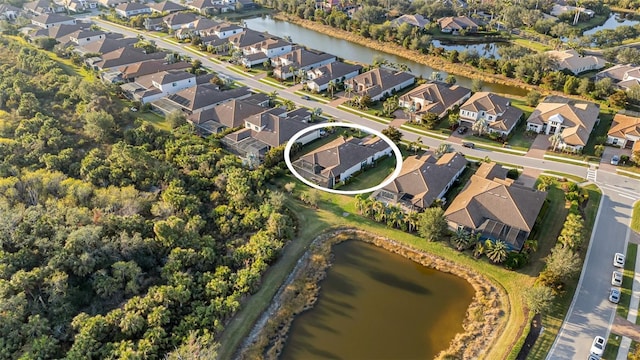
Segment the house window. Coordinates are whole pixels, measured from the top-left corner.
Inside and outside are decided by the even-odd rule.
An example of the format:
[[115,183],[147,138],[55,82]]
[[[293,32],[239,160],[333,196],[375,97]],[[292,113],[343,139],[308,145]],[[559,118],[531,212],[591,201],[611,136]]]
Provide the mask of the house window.
[[173,87],[177,86],[177,83],[174,82],[172,85]]
[[618,143],[618,138],[613,138],[612,144],[615,145]]

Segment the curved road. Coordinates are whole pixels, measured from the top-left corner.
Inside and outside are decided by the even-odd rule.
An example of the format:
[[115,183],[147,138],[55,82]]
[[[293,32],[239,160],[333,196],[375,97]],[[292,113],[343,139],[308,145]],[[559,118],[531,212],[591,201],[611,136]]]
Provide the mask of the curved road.
[[[615,313],[615,306],[607,301],[611,275],[613,270],[612,261],[615,252],[625,252],[629,236],[629,226],[633,203],[640,198],[640,180],[636,180],[598,169],[595,182],[604,192],[578,287],[567,316],[548,356],[548,360],[571,359],[587,359],[593,337],[600,335],[607,339]],[[489,156],[492,160],[531,168],[561,172],[587,178],[587,171],[586,167],[480,149],[469,149],[457,144],[432,138],[411,132],[402,130],[404,140],[413,141],[420,137],[424,145],[435,147],[444,142],[451,144],[455,150],[479,158]],[[241,77],[236,73],[227,69],[228,63],[217,64],[207,57],[184,49],[180,46],[149,34],[122,27],[94,18],[104,29],[136,38],[139,34],[169,50],[186,54],[192,58],[201,60],[204,66],[225,74],[230,78],[251,87],[269,93],[275,88],[249,77]],[[323,112],[338,119],[370,127],[380,132],[388,126],[327,105],[311,100],[304,100],[288,89],[277,89],[280,97],[310,108],[319,107]]]

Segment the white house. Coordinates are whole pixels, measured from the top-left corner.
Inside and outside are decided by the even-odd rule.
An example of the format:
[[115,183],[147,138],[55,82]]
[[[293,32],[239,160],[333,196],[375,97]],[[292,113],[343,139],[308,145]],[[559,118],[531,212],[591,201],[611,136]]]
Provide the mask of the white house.
[[269,38],[259,43],[256,43],[243,49],[244,55],[241,60],[244,66],[251,67],[262,63],[274,57],[290,52],[292,48],[292,44],[279,38]]
[[410,110],[417,120],[421,121],[423,116],[429,113],[435,114],[440,118],[444,117],[454,106],[462,104],[471,97],[471,90],[457,85],[449,85],[445,83],[433,81],[421,85],[409,92],[399,98],[399,106]]
[[309,80],[306,83],[308,89],[312,91],[319,92],[327,90],[328,84],[332,81],[336,84],[341,83],[356,76],[360,73],[362,66],[358,65],[347,64],[339,61],[336,61],[329,64],[307,71],[306,73]]
[[221,39],[225,39],[229,37],[240,33],[245,30],[241,27],[237,25],[229,23],[223,23],[213,29],[213,34],[217,36]]
[[606,61],[602,58],[590,55],[581,55],[571,48],[570,50],[558,51],[555,50],[546,52],[549,56],[557,61],[558,69],[561,70],[565,69],[570,71],[575,75],[588,71],[597,70],[605,67]]
[[32,18],[31,22],[35,25],[44,29],[48,29],[57,25],[63,25],[61,24],[70,25],[76,25],[76,19],[68,16],[56,14],[43,14]]
[[608,134],[607,143],[612,145],[619,146],[624,149],[632,149],[632,151],[640,151],[640,117],[621,114],[620,113],[615,115],[614,119]]
[[156,73],[138,77],[134,82],[122,84],[121,87],[124,92],[129,94],[132,99],[139,101],[144,104],[154,101],[169,95],[174,94],[182,90],[196,85],[196,75],[184,71],[174,70],[172,71],[163,71]]
[[415,83],[415,77],[407,72],[400,72],[393,70],[381,68],[376,68],[358,75],[344,82],[346,87],[353,89],[353,91],[357,96],[369,95],[372,101],[376,101],[393,94],[398,91],[408,87]]
[[306,71],[326,65],[336,61],[336,56],[315,50],[309,50],[302,48],[297,48],[288,53],[271,58],[271,63],[274,68],[274,77],[282,79],[287,79],[293,77],[296,72],[306,73]]
[[79,30],[69,35],[71,41],[79,46],[83,46],[92,42],[105,39],[107,34],[101,31],[85,30]]
[[6,20],[10,21],[15,20],[20,12],[20,9],[9,4],[0,4],[0,20]]
[[487,124],[486,131],[498,133],[503,136],[508,136],[517,123],[524,114],[520,109],[513,107],[508,99],[493,93],[485,92],[478,92],[469,98],[460,108],[460,114],[459,124],[471,127],[478,121],[483,121]]
[[559,149],[565,149],[577,152],[582,150],[587,143],[590,135],[594,127],[599,120],[599,106],[590,102],[576,100],[559,96],[548,96],[545,100],[538,105],[527,120],[527,130],[551,136],[551,135],[560,134],[560,141],[555,147]]
[[127,18],[138,15],[145,14],[149,14],[152,12],[149,6],[134,2],[129,3],[124,3],[120,4],[115,7],[115,11],[120,17]]

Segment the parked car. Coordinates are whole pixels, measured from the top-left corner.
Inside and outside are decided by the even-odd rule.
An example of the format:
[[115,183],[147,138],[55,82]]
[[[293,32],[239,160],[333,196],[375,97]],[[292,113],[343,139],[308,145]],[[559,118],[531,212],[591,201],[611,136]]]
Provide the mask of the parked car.
[[620,290],[617,288],[611,288],[610,290],[609,297],[609,301],[615,304],[618,304],[620,300]]
[[475,144],[470,142],[463,142],[462,145],[464,147],[471,148],[471,149],[475,148]]
[[623,275],[621,272],[617,271],[613,271],[612,275],[611,284],[615,286],[621,286],[622,284],[623,279]]
[[624,254],[618,253],[617,252],[614,256],[613,266],[620,268],[623,268],[625,263],[625,258]]
[[310,97],[306,95],[305,95],[301,97],[303,100],[310,100]]
[[587,360],[600,360],[600,357],[592,354],[590,354]]
[[618,165],[620,160],[620,156],[618,155],[613,155],[613,157],[612,157],[610,162],[612,165],[616,165],[616,166]]
[[593,341],[590,353],[597,356],[601,356],[604,352],[605,345],[606,341],[605,341],[604,337],[598,336],[596,336]]
[[465,126],[460,126],[457,130],[457,131],[459,134],[463,134],[467,132],[468,128]]

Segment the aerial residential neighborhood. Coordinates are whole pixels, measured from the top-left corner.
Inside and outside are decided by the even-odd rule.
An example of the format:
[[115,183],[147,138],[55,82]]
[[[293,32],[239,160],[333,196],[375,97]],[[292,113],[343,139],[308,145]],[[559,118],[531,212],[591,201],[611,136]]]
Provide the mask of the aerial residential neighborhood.
[[634,359],[640,357],[640,103],[640,12],[631,1],[542,1],[531,2],[447,0],[433,2],[233,0],[141,1],[117,0],[0,0],[0,315],[0,357],[27,359],[87,358],[300,359]]

